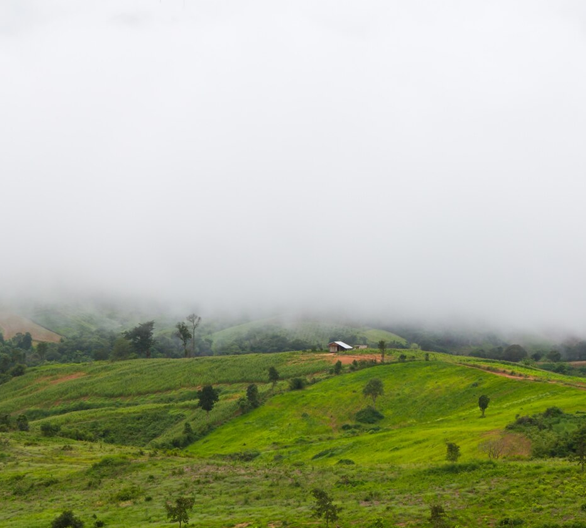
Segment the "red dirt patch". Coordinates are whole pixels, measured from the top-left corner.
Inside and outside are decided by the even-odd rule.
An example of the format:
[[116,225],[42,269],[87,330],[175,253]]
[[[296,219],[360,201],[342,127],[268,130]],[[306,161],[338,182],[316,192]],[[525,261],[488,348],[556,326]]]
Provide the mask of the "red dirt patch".
[[339,360],[344,365],[351,364],[354,360],[358,361],[363,360],[380,360],[380,354],[358,354],[354,355],[344,354],[329,353],[324,355],[330,362],[335,363]]

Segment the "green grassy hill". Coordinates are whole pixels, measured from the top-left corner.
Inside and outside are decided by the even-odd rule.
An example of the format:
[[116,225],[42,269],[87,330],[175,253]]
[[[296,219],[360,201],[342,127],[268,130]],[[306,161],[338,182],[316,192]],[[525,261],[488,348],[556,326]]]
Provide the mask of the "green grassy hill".
[[241,343],[248,340],[252,340],[260,336],[269,334],[282,336],[291,341],[298,340],[319,348],[324,348],[333,339],[349,340],[356,341],[348,344],[355,344],[366,343],[374,346],[379,340],[385,340],[389,343],[407,344],[405,339],[393,333],[368,327],[347,325],[345,324],[298,320],[289,322],[281,318],[271,318],[246,323],[221,330],[212,334],[214,352],[221,353],[235,343]]
[[[339,459],[348,458],[363,464],[396,463],[440,461],[445,457],[445,441],[461,444],[465,456],[479,455],[478,446],[493,431],[502,429],[519,414],[531,414],[556,405],[570,412],[586,409],[586,392],[582,389],[552,383],[512,379],[449,362],[439,361],[416,361],[375,367],[327,380],[298,392],[291,392],[277,396],[258,410],[234,420],[191,447],[190,452],[203,456],[234,453],[253,448],[263,453],[267,460],[277,455],[288,460],[335,464]],[[376,377],[383,381],[385,392],[377,401],[377,409],[385,416],[375,427],[357,424],[355,414],[371,402],[363,397],[362,390],[368,380]],[[481,394],[489,395],[491,402],[485,418],[480,418],[478,399]]]
[[[396,361],[404,351],[389,351],[391,363],[350,372],[349,364],[339,376],[329,374],[334,355],[306,353],[287,353],[172,360],[150,360],[38,367],[0,386],[0,413],[27,414],[32,422],[30,432],[0,432],[0,527],[49,528],[52,518],[65,509],[73,509],[91,528],[96,518],[115,528],[150,526],[171,528],[163,503],[172,496],[193,495],[197,502],[192,516],[193,525],[220,528],[239,526],[253,528],[318,526],[311,516],[311,488],[326,488],[344,508],[339,527],[428,527],[431,504],[442,504],[452,526],[480,527],[511,525],[510,519],[530,528],[583,528],[586,524],[583,477],[575,464],[566,460],[529,460],[529,439],[504,429],[519,414],[532,414],[556,405],[569,414],[586,411],[585,381],[513,364],[437,354],[409,351],[405,362]],[[361,392],[366,383],[375,376],[383,381],[385,392],[375,404],[385,418],[374,424],[358,424],[355,414],[369,404]],[[112,444],[40,436],[40,425],[58,422],[63,428],[106,432]],[[202,434],[210,423],[216,428],[184,450],[162,450],[157,445],[178,435],[187,421]],[[221,388],[221,399],[208,421],[195,402],[195,391],[206,382]],[[503,435],[516,447],[507,460],[491,460],[478,448],[485,440]],[[241,416],[237,402],[250,382],[256,382],[266,399],[262,406]],[[276,366],[283,378],[306,377],[311,383],[302,390],[290,391],[285,379],[273,390],[266,380],[267,367]],[[445,464],[445,441],[459,443],[463,456],[457,464]],[[485,418],[480,418],[477,402],[482,393],[492,398]]]
[[[152,442],[165,442],[178,435],[187,419],[192,423],[196,432],[205,429],[208,425],[225,421],[238,412],[237,400],[243,395],[249,383],[259,383],[261,393],[269,389],[267,373],[269,367],[275,366],[284,380],[294,376],[311,376],[327,370],[330,364],[321,354],[271,354],[172,360],[164,359],[138,360],[115,363],[100,362],[89,364],[50,365],[29,370],[26,374],[0,386],[0,413],[26,414],[35,429],[45,422],[59,425],[72,434],[76,431],[97,436],[113,443],[144,446]],[[207,419],[204,412],[197,407],[196,392],[205,384],[215,384],[221,391],[219,403]]]

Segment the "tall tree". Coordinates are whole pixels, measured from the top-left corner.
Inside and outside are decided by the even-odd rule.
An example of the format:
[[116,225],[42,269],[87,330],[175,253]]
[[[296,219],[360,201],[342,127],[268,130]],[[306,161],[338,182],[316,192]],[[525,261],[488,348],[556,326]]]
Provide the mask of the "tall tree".
[[148,322],[142,323],[129,331],[124,332],[124,337],[130,341],[137,354],[143,354],[149,359],[151,355],[151,349],[154,343],[153,330],[154,332],[154,321],[150,321]]
[[187,325],[183,322],[179,322],[176,326],[178,335],[183,344],[184,350],[184,357],[188,358],[187,344],[192,337],[190,330]]
[[256,384],[250,384],[247,388],[246,394],[247,400],[251,407],[254,408],[258,407],[260,405],[259,398],[259,393],[258,388]]
[[186,320],[191,323],[192,345],[192,356],[195,357],[195,332],[201,321],[201,317],[193,313],[188,316],[187,316]]
[[378,343],[378,348],[380,352],[381,356],[381,363],[384,363],[385,357],[385,353],[387,345],[386,341],[384,340],[380,340]]
[[373,407],[375,407],[377,397],[384,394],[384,388],[383,384],[381,380],[377,378],[373,378],[368,381],[367,385],[363,388],[363,395],[366,397],[371,397],[373,401]]
[[200,407],[206,411],[207,418],[209,418],[209,413],[213,408],[215,404],[219,399],[219,395],[217,390],[210,385],[205,385],[197,394],[199,401]]
[[489,405],[490,399],[489,397],[485,395],[481,395],[479,398],[478,404],[482,414],[481,417],[485,417],[485,411]]

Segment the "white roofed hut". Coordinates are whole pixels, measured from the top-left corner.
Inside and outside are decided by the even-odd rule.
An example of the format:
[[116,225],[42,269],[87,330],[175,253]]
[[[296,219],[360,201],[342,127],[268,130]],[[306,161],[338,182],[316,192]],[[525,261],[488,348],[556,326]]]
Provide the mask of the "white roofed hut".
[[329,344],[329,351],[332,353],[343,352],[348,351],[353,349],[353,347],[341,341],[335,341],[330,343]]

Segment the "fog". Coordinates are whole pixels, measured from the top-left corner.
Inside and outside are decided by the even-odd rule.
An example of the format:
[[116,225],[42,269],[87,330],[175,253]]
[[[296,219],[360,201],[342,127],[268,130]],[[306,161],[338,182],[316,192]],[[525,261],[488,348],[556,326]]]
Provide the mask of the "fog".
[[0,4],[0,293],[4,298],[108,295],[195,304],[205,310],[343,311],[354,316],[427,320],[481,321],[493,325],[564,329],[586,335],[586,207],[586,5],[580,1],[286,1],[104,0],[89,2],[62,0],[3,0]]

